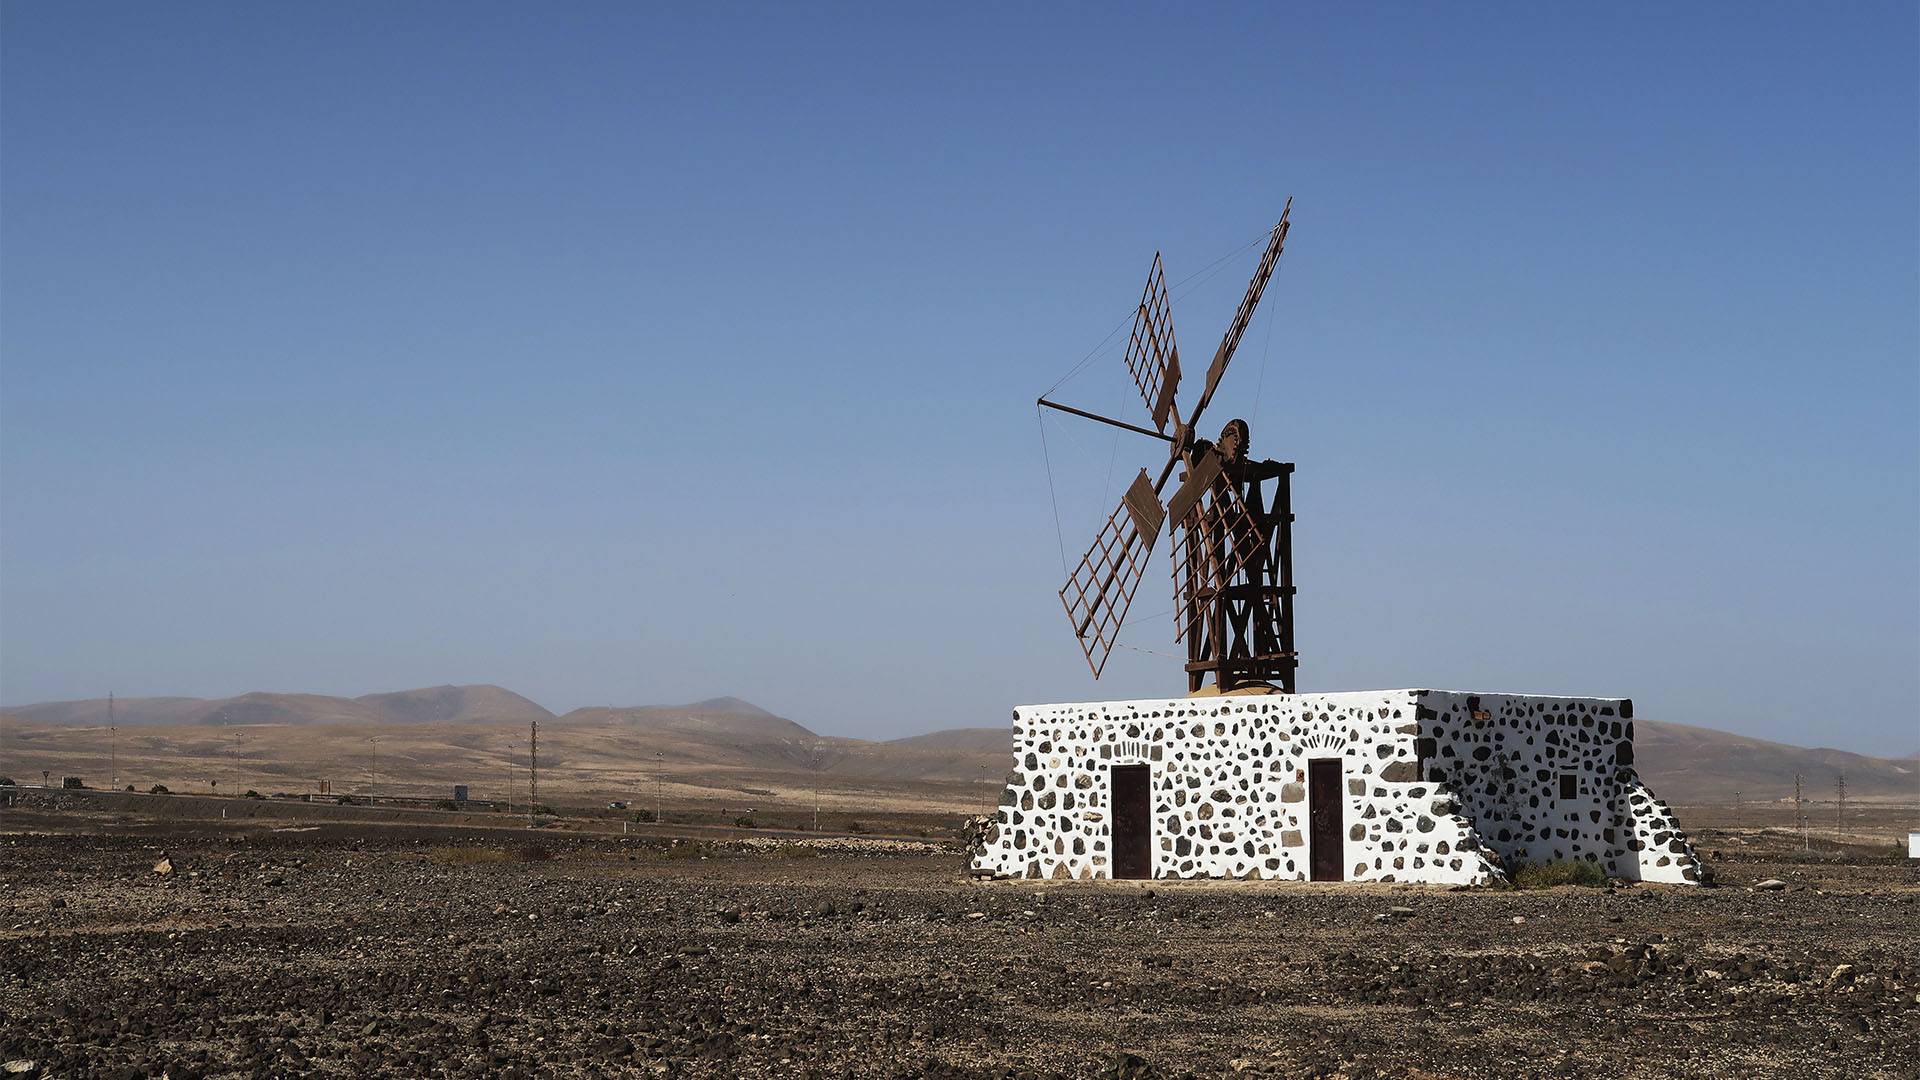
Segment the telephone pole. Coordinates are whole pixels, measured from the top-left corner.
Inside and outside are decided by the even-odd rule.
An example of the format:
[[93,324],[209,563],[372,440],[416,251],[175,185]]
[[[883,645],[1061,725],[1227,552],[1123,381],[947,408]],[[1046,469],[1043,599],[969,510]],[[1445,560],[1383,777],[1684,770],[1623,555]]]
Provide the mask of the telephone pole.
[[530,817],[534,814],[538,805],[537,772],[537,721],[530,721],[528,813]]
[[812,776],[813,810],[811,830],[815,832],[819,831],[821,772],[823,756],[820,744],[816,741],[808,746],[807,763]]
[[1838,804],[1837,829],[1836,830],[1837,838],[1844,840],[1846,836],[1845,816],[1846,812],[1846,796],[1847,788],[1845,771],[1841,770],[1838,774],[1836,780],[1836,788]]
[[110,689],[109,696],[110,748],[110,772],[112,776],[111,786],[117,791],[119,787],[119,778],[117,770],[117,730],[114,703],[114,693]]
[[1804,781],[1804,775],[1796,773],[1794,777],[1796,814],[1803,833],[1803,851],[1811,847],[1808,835],[1808,820],[1805,812]]

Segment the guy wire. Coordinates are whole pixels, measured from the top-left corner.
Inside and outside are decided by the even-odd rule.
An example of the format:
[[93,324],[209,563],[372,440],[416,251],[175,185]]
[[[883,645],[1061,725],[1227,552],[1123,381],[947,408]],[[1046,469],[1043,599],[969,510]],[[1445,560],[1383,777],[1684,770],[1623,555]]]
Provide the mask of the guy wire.
[[[1250,420],[1257,422],[1271,342],[1274,324],[1277,320],[1277,312],[1270,305],[1267,316],[1267,326],[1256,390],[1255,400]],[[1276,260],[1273,276],[1277,277],[1285,254]]]
[[1179,297],[1175,294],[1184,295],[1181,291],[1193,282],[1195,288],[1206,282],[1195,280],[1205,275],[1207,280],[1216,275],[1227,262],[1253,246],[1267,239],[1271,232],[1270,230],[1258,235],[1173,285],[1169,290],[1170,301]]
[[1116,647],[1157,656],[1186,661],[1188,657],[1132,645],[1122,642],[1115,642]]
[[[1061,386],[1075,377],[1106,350],[1109,343],[1138,313],[1138,305],[1134,309],[1120,319],[1103,339],[1064,375],[1040,396],[1049,396]],[[1169,304],[1176,298],[1175,294],[1193,282],[1196,288],[1205,281],[1195,281],[1205,275],[1210,279],[1227,262],[1251,247],[1266,239],[1270,234],[1270,229],[1246,242],[1175,284],[1169,288]]]
[[1065,557],[1063,529],[1059,516],[1058,505],[1050,459],[1050,452],[1045,430],[1045,417],[1043,408],[1036,403],[1036,418],[1039,423],[1043,447],[1043,457],[1045,461],[1049,491],[1056,528],[1056,540],[1059,550],[1063,576],[1071,578],[1071,573]]

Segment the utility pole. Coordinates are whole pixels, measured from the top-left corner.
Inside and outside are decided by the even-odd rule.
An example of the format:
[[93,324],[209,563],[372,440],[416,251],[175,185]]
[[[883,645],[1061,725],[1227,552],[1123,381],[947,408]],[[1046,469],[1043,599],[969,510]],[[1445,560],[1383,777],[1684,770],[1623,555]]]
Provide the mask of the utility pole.
[[117,770],[117,728],[116,723],[114,693],[110,689],[109,696],[110,748],[110,771],[112,778],[111,785],[116,791],[119,787],[119,778]]
[[664,757],[664,753],[657,750],[655,754],[656,762],[656,768],[654,776],[655,798],[655,824],[663,822],[661,797],[662,787],[662,773]]
[[1845,773],[1843,769],[1837,774],[1836,783],[1836,788],[1838,804],[1837,838],[1844,840],[1846,836],[1845,824],[1847,783]]
[[821,772],[823,756],[820,746],[817,741],[808,745],[807,764],[812,775],[811,780],[813,799],[813,812],[811,830],[818,833],[819,827]]
[[537,776],[537,721],[530,721],[529,776],[528,812],[530,817],[534,814],[538,805]]
[[1734,794],[1734,827],[1736,831],[1740,828],[1741,820],[1741,792],[1736,790]]
[[1804,808],[1805,804],[1804,791],[1804,775],[1796,773],[1794,777],[1796,814],[1803,832],[1803,851],[1809,849],[1810,845],[1807,827],[1807,819]]
[[378,780],[378,748],[379,736],[374,736],[368,740],[372,743],[373,755],[371,785],[368,801],[370,806],[376,800]]
[[517,744],[510,740],[508,748],[507,770],[509,782],[507,797],[507,813],[512,814],[512,801],[516,783],[516,766],[513,760],[514,752],[517,748]]

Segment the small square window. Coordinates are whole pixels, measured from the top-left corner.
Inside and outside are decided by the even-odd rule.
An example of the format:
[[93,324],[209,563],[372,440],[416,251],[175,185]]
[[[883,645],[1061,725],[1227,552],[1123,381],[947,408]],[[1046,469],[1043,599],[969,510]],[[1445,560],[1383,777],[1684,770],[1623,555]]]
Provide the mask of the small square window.
[[1562,774],[1559,779],[1560,783],[1560,799],[1573,799],[1578,796],[1578,788],[1577,777],[1571,774]]

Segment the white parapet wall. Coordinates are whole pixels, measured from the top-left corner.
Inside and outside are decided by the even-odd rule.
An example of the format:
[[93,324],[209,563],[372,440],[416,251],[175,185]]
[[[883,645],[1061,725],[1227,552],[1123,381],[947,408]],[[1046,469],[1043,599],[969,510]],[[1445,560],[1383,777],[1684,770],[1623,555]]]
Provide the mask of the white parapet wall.
[[1568,698],[1420,690],[1328,694],[1225,696],[1028,706],[1015,709],[1014,763],[992,833],[974,863],[979,872],[1036,878],[1203,877],[1464,883],[1498,883],[1509,866],[1558,859],[1594,861],[1612,878],[1698,882],[1700,865],[1669,813],[1632,770],[1631,703],[1622,699]]

